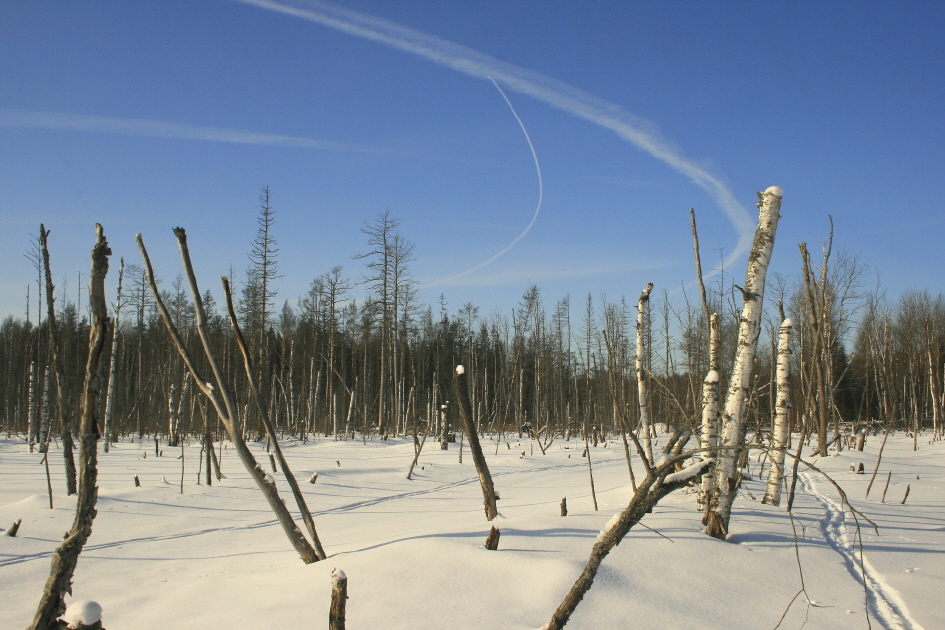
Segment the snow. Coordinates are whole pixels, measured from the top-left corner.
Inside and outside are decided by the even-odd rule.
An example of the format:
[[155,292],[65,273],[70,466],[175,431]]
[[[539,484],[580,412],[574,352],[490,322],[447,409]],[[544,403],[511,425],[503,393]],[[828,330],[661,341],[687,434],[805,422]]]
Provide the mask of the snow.
[[793,327],[793,319],[791,318],[787,318],[782,322],[782,327]]
[[[620,441],[592,448],[599,512],[593,509],[586,462],[578,456],[584,442],[556,440],[545,455],[530,455],[527,439],[496,449],[489,435],[482,435],[484,450],[502,501],[501,540],[498,552],[481,548],[492,523],[485,520],[478,477],[469,457],[458,463],[458,447],[423,450],[411,481],[405,478],[414,453],[411,439],[336,441],[331,438],[281,442],[287,460],[302,479],[319,469],[318,483],[302,486],[329,559],[309,565],[302,564],[231,446],[221,451],[225,479],[210,486],[196,484],[199,442],[186,444],[185,485],[160,483],[161,477],[180,479],[180,458],[153,456],[153,442],[122,441],[100,456],[98,515],[72,581],[75,597],[100,602],[109,628],[154,627],[155,622],[181,630],[227,627],[315,627],[328,615],[333,568],[348,577],[347,627],[432,630],[453,626],[470,630],[533,629],[545,624],[585,565],[597,536],[627,504],[632,491]],[[629,627],[637,629],[719,627],[734,630],[773,628],[800,588],[794,534],[811,607],[801,594],[779,627],[808,630],[867,627],[867,611],[873,628],[945,629],[945,609],[938,604],[945,587],[945,543],[942,514],[945,492],[945,445],[921,435],[914,453],[911,437],[897,433],[890,436],[869,498],[864,497],[871,475],[852,472],[861,461],[871,473],[882,437],[868,436],[865,452],[849,451],[816,462],[847,491],[851,503],[879,525],[879,534],[861,520],[861,531],[829,481],[801,465],[792,520],[785,509],[761,504],[765,484],[758,453],[750,456],[750,475],[733,507],[729,542],[704,536],[693,490],[683,489],[664,498],[604,561],[594,583],[567,626],[568,630]],[[23,519],[18,537],[0,536],[0,628],[28,627],[49,572],[50,556],[74,518],[75,497],[66,497],[61,452],[54,444],[51,456],[55,509],[49,510],[41,454],[31,453],[21,439],[0,439],[0,524]],[[295,508],[281,473],[274,480],[291,508]],[[266,458],[265,442],[249,445],[262,462]],[[570,515],[559,516],[559,503],[566,495]],[[885,502],[880,501],[888,472],[893,472]],[[645,474],[637,456],[633,458],[638,480]],[[864,573],[870,596],[864,597]]]
[[715,383],[719,382],[719,375],[718,371],[714,370],[710,370],[707,374],[705,378],[705,383]]
[[460,375],[464,374],[464,366],[462,365],[457,365],[455,369],[456,373],[456,374]]
[[102,607],[95,601],[76,600],[69,604],[65,613],[62,618],[67,624],[69,628],[73,628],[83,625],[89,626],[102,620]]
[[671,473],[664,478],[664,483],[668,484],[687,480],[693,478],[703,470],[707,466],[714,463],[714,459],[708,457],[707,459],[698,461],[688,466],[677,472]]
[[772,194],[778,197],[783,197],[783,191],[781,187],[777,186],[772,186],[767,188],[764,192],[764,194]]

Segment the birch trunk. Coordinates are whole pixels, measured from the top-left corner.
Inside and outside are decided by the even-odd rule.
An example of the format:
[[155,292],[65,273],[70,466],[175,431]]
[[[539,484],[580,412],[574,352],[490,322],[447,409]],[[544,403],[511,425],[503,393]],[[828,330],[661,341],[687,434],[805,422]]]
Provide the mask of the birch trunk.
[[790,429],[790,356],[791,352],[789,347],[790,335],[793,324],[792,319],[785,319],[780,328],[777,355],[776,387],[777,391],[775,419],[772,435],[771,450],[769,458],[770,466],[766,494],[761,502],[779,507],[784,470],[785,452]]
[[654,285],[651,281],[646,286],[638,301],[637,328],[636,336],[637,342],[636,367],[638,391],[640,422],[640,432],[645,455],[649,463],[653,462],[651,422],[646,377],[644,366],[644,355],[645,309]]
[[104,419],[104,428],[103,432],[104,438],[103,446],[105,453],[109,452],[113,432],[112,421],[115,395],[116,371],[118,351],[118,333],[120,324],[121,296],[124,267],[123,257],[120,261],[117,290],[117,297],[115,305],[115,315],[112,327],[112,338],[111,351]]
[[[709,371],[704,379],[703,388],[701,435],[701,444],[703,448],[714,449],[718,446],[719,367],[718,360],[718,353],[720,331],[718,314],[714,313],[709,317],[710,329],[709,347],[710,351],[710,360]],[[713,504],[712,496],[714,487],[714,471],[711,467],[702,477],[697,501],[700,511]],[[714,457],[714,452],[710,450],[704,452],[702,458],[707,459]]]
[[758,194],[759,220],[750,254],[743,293],[744,304],[740,320],[736,355],[723,413],[724,425],[721,438],[721,446],[727,447],[720,451],[715,472],[718,503],[706,513],[706,533],[721,540],[727,536],[731,508],[739,482],[737,464],[745,436],[746,409],[751,379],[751,372],[759,336],[766,274],[774,244],[782,196],[781,188],[773,186]]
[[31,361],[29,377],[28,406],[28,425],[30,452],[33,452],[35,443],[39,441],[39,428],[38,417],[36,411],[36,389],[38,374],[37,365],[35,361]]

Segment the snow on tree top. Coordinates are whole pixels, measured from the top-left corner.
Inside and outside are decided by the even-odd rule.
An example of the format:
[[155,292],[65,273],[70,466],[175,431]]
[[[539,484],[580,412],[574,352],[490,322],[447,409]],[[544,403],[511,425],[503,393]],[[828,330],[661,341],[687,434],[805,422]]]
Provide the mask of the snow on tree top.
[[719,382],[719,373],[715,370],[710,370],[707,374],[705,378],[705,382],[711,383],[715,383]]
[[456,369],[455,367],[456,374],[460,375],[464,374],[464,366],[462,365],[457,365]]
[[764,192],[766,194],[772,194],[779,197],[783,197],[783,191],[781,187],[777,186],[772,186],[767,188]]
[[69,604],[65,613],[61,619],[66,622],[68,628],[75,628],[81,625],[89,626],[101,621],[102,607],[95,601],[77,600]]
[[782,322],[782,327],[793,327],[793,322],[792,318],[787,318]]

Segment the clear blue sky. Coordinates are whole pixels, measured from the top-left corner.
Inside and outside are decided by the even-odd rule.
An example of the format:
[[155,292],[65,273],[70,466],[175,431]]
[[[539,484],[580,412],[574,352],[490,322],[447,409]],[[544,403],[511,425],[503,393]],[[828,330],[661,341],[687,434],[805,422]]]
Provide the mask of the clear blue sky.
[[[181,270],[171,227],[186,227],[202,287],[220,295],[218,278],[233,265],[241,276],[255,231],[260,189],[269,185],[279,248],[279,299],[295,303],[314,277],[339,264],[353,281],[364,272],[352,255],[367,249],[361,227],[386,209],[401,221],[400,233],[415,244],[420,301],[436,305],[441,292],[453,310],[468,302],[509,312],[531,281],[539,285],[548,306],[568,292],[577,304],[588,294],[634,298],[649,280],[670,291],[693,279],[688,209],[697,209],[706,269],[737,251],[755,214],[755,191],[777,184],[785,190],[773,270],[796,275],[801,240],[817,251],[833,214],[837,245],[875,268],[892,296],[908,287],[944,290],[943,200],[935,191],[945,180],[945,2],[775,2],[343,1],[335,5],[298,1],[0,1],[0,16],[0,313],[25,316],[25,288],[36,276],[25,255],[41,221],[49,228],[54,278],[75,299],[79,272],[86,282],[95,221],[102,223],[116,256],[139,264],[133,235],[142,232],[159,275],[168,285]],[[496,79],[527,131],[542,171],[542,202],[536,217],[540,183],[528,141],[510,107],[488,77]],[[531,228],[507,253],[480,269],[453,278],[507,248],[536,218]],[[725,272],[744,273],[744,255]]]

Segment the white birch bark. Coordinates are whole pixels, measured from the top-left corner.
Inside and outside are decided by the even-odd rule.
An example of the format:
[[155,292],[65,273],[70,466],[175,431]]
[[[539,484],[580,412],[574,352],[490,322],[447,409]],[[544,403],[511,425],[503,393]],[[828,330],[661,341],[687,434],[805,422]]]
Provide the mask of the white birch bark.
[[[710,318],[710,337],[709,341],[710,357],[709,371],[704,380],[703,386],[701,434],[701,447],[708,449],[715,449],[718,445],[719,372],[718,353],[720,331],[718,313],[713,313]],[[714,467],[706,471],[702,478],[698,495],[697,503],[701,512],[712,503],[711,496],[714,486]],[[702,458],[707,459],[717,456],[712,450],[703,452]]]
[[39,440],[39,432],[38,419],[35,407],[36,405],[35,395],[36,397],[37,365],[35,361],[31,361],[29,377],[28,406],[28,422],[29,444],[30,452],[34,451],[34,444]]
[[50,393],[50,367],[46,365],[44,376],[43,395],[41,404],[40,415],[39,452],[46,453],[48,442]]
[[654,285],[651,281],[646,286],[638,301],[637,328],[636,336],[637,340],[636,367],[638,391],[640,422],[640,434],[646,458],[652,466],[653,461],[652,442],[652,430],[646,379],[646,373],[644,367],[644,358],[645,308]]
[[714,509],[706,513],[707,534],[723,540],[727,534],[731,508],[738,484],[737,467],[739,448],[744,445],[745,413],[751,381],[751,372],[759,337],[766,275],[773,248],[779,216],[782,194],[781,187],[771,186],[763,193],[758,193],[759,220],[748,262],[745,285],[742,290],[744,302],[739,324],[739,330],[736,354],[723,412],[723,426],[719,456],[715,471],[718,502]]
[[115,377],[118,352],[118,333],[120,325],[120,315],[122,303],[121,296],[124,267],[123,257],[120,261],[117,290],[117,297],[115,305],[115,314],[112,329],[112,339],[109,372],[104,417],[104,426],[103,431],[104,441],[103,446],[105,453],[109,452],[110,444],[112,437],[112,420],[114,404],[116,381]]
[[766,492],[762,502],[779,507],[784,470],[785,454],[790,427],[789,415],[790,405],[790,335],[793,323],[790,318],[784,320],[780,328],[777,355],[776,382],[776,408],[771,445],[772,449],[769,456],[770,466]]

